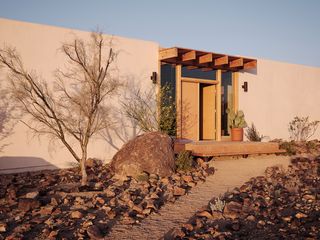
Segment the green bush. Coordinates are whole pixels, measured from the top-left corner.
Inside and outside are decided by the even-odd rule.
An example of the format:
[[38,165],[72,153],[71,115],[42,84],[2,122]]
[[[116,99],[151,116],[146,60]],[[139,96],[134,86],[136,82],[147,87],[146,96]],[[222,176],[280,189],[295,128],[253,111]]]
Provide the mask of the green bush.
[[177,156],[176,161],[175,159],[176,169],[178,171],[187,171],[191,169],[193,165],[193,158],[191,154],[191,151],[181,151]]
[[290,155],[295,155],[297,152],[296,145],[295,147],[295,142],[293,141],[289,142],[282,142],[279,147],[281,148],[279,149],[283,149],[286,150],[287,154]]
[[249,141],[257,142],[261,142],[261,141],[264,136],[259,133],[256,128],[254,124],[253,122],[246,130],[246,133],[245,134]]
[[317,150],[318,146],[316,142],[314,141],[309,141],[307,142],[306,143],[306,147],[308,152],[311,152]]

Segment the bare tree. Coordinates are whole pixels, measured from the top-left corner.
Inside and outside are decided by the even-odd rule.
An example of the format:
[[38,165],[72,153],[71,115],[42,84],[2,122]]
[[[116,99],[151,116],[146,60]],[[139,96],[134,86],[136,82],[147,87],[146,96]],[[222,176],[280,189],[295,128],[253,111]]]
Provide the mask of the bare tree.
[[[76,38],[71,43],[64,43],[61,48],[62,53],[66,56],[69,66],[65,69],[59,69],[56,71],[54,84],[50,85],[34,72],[26,70],[21,59],[15,49],[7,47],[0,50],[0,64],[6,67],[9,72],[9,76],[10,90],[16,100],[21,104],[23,112],[30,117],[30,121],[25,124],[37,134],[50,136],[61,141],[72,155],[75,160],[79,162],[82,176],[82,185],[87,184],[86,162],[87,158],[87,150],[90,139],[108,125],[108,119],[110,110],[107,104],[108,99],[113,95],[119,85],[119,81],[111,77],[110,72],[116,55],[112,47],[112,42],[107,42],[101,33],[92,33],[90,41],[86,42],[84,40]],[[74,141],[78,143],[78,148],[73,145]]]
[[175,135],[176,127],[176,120],[175,105],[174,100],[171,93],[172,90],[170,85],[165,85],[160,88],[158,92],[156,91],[155,86],[147,90],[142,90],[136,86],[130,86],[130,89],[128,89],[129,96],[126,97],[121,103],[124,114],[130,119],[134,121],[141,130],[145,132],[156,131],[161,131],[166,133],[170,135]]
[[12,103],[8,98],[8,94],[3,90],[0,90],[0,152],[2,152],[5,147],[9,145],[9,143],[6,143],[5,140],[8,137],[12,134],[13,128],[16,122],[17,115],[15,110],[15,106]]

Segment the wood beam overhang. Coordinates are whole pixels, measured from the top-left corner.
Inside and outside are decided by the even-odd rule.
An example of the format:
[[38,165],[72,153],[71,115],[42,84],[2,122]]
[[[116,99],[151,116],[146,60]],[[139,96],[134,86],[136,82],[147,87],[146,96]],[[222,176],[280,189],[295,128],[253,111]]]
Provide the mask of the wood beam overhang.
[[244,63],[243,68],[244,70],[249,69],[256,68],[257,66],[257,62],[258,61],[255,60],[251,61]]
[[257,67],[257,61],[258,60],[239,56],[234,56],[209,52],[200,51],[196,50],[174,47],[173,48],[161,49],[159,52],[159,58],[162,63],[174,64],[179,65],[186,66],[190,69],[194,69],[199,68],[205,71],[214,70],[231,71],[235,71],[251,69]]
[[194,51],[185,52],[187,53],[182,54],[181,60],[184,62],[186,61],[195,60],[196,58],[196,51],[192,50]]
[[239,59],[231,60],[229,63],[229,67],[232,68],[242,67],[243,65],[243,58],[237,58]]

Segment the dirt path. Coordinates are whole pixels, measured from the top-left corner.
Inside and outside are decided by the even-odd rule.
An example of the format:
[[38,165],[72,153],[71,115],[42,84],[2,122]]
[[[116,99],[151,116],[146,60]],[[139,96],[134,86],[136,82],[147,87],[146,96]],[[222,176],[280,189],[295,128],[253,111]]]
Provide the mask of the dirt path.
[[213,165],[216,170],[214,175],[207,177],[206,182],[198,184],[188,195],[183,196],[177,200],[174,204],[170,203],[163,207],[158,214],[151,215],[139,225],[115,225],[112,230],[107,239],[136,239],[140,240],[149,239],[163,239],[163,236],[171,229],[189,220],[197,210],[207,204],[213,197],[218,196],[229,190],[240,186],[252,177],[263,175],[266,168],[267,167],[280,164],[287,168],[290,161],[290,157],[280,156],[272,156],[264,156],[234,159],[214,160]]

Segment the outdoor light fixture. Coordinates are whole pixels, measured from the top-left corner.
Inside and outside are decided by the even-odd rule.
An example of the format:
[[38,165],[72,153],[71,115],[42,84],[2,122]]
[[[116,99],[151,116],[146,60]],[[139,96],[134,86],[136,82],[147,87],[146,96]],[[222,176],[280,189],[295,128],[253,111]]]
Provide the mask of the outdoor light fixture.
[[153,84],[156,84],[157,82],[157,72],[152,72],[152,74],[150,78],[152,80]]
[[248,82],[244,82],[242,86],[242,87],[244,91],[244,92],[248,92]]

